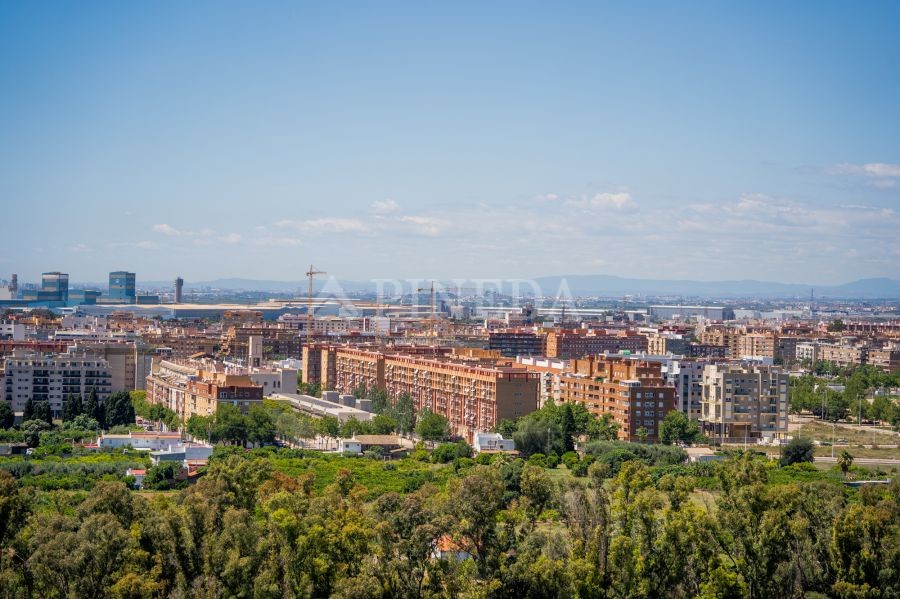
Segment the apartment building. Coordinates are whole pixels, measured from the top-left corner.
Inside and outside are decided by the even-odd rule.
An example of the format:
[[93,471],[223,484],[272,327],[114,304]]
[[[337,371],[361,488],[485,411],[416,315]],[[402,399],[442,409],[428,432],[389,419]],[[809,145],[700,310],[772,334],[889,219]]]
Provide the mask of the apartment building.
[[702,408],[700,418],[704,433],[713,438],[735,441],[763,436],[779,438],[785,436],[788,430],[788,374],[776,367],[746,363],[740,364],[710,364],[704,368]]
[[738,346],[737,357],[743,358],[770,358],[774,360],[776,356],[777,337],[771,333],[749,333],[738,336]]
[[502,419],[515,419],[537,409],[539,375],[517,368],[492,366],[477,358],[468,360],[458,356],[430,355],[425,351],[434,352],[432,348],[418,348],[418,355],[405,348],[401,351],[341,346],[334,348],[336,377],[334,389],[342,393],[351,393],[361,386],[384,389],[394,402],[404,393],[410,394],[417,411],[428,409],[447,418],[453,432],[471,441],[476,433],[490,430]]
[[546,356],[565,359],[578,358],[610,352],[630,351],[637,352],[647,352],[647,337],[630,330],[621,331],[589,330],[566,330],[552,331],[547,334],[546,349]]
[[3,398],[16,414],[24,411],[26,403],[30,400],[37,402],[47,401],[55,418],[62,414],[64,400],[71,394],[86,397],[92,389],[96,390],[99,399],[103,401],[111,392],[111,376],[108,363],[104,359],[94,356],[75,354],[74,352],[54,355],[44,355],[17,348],[3,362],[4,377]]
[[711,325],[700,330],[697,336],[700,344],[710,346],[718,346],[726,348],[724,353],[728,357],[737,357],[740,353],[740,345],[741,331],[732,327],[724,325]]
[[869,364],[888,372],[893,372],[900,371],[900,349],[893,347],[886,347],[881,349],[870,349],[867,358]]
[[263,386],[253,382],[250,376],[243,374],[237,375],[224,372],[220,364],[211,362],[195,363],[190,361],[154,360],[151,373],[147,378],[147,398],[150,403],[159,404],[173,411],[185,420],[194,415],[207,416],[215,413],[219,404],[229,403],[245,412],[251,405],[261,402],[263,395]]
[[547,338],[545,334],[532,331],[514,330],[492,331],[488,333],[488,347],[492,350],[498,350],[502,356],[510,357],[523,356],[541,356],[545,354]]
[[141,390],[145,389],[146,377],[149,375],[153,359],[156,355],[155,349],[140,341],[104,342],[78,342],[73,347],[76,352],[103,358],[109,364],[111,392]]
[[659,425],[667,413],[675,409],[675,388],[667,384],[663,378],[660,363],[621,357],[600,357],[596,359],[577,360],[570,363],[569,372],[559,376],[560,402],[580,402],[592,413],[598,416],[609,414],[619,426],[618,437],[623,440],[638,441],[645,435],[647,440],[655,441],[659,440]]
[[647,353],[654,355],[664,355],[668,354],[687,355],[690,348],[690,344],[689,340],[685,335],[667,332],[647,334]]
[[842,367],[856,366],[866,364],[868,360],[868,347],[831,344],[825,343],[815,343],[813,351],[812,362],[821,361],[830,362]]
[[702,410],[703,384],[703,375],[705,367],[711,361],[705,360],[678,359],[663,365],[663,373],[667,382],[675,387],[676,409],[680,411],[693,420],[699,420]]

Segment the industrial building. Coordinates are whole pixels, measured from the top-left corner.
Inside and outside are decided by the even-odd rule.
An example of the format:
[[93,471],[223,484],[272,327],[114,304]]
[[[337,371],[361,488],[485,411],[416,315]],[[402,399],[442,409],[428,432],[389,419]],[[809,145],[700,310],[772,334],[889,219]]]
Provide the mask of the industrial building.
[[687,319],[701,317],[711,320],[733,320],[735,316],[732,309],[721,306],[670,305],[651,305],[649,308],[650,317],[657,320]]

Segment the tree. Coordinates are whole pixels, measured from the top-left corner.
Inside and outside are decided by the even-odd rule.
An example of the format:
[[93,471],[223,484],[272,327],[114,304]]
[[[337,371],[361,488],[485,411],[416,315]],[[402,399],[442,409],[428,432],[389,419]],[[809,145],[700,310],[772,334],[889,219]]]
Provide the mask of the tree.
[[124,391],[111,394],[105,402],[106,426],[110,427],[118,425],[130,425],[135,423],[135,410],[129,393]]
[[842,472],[845,479],[852,465],[854,458],[847,450],[843,450],[837,459],[837,464]]
[[646,443],[649,436],[649,432],[647,428],[640,426],[635,432],[638,439],[640,443]]
[[338,437],[340,433],[340,424],[337,418],[330,416],[324,416],[317,422],[319,434],[327,439],[334,439]]
[[780,461],[780,466],[785,466],[797,463],[808,462],[813,462],[813,447],[812,442],[808,439],[802,439],[796,436],[784,447]]
[[527,510],[529,514],[532,526],[552,499],[554,493],[553,482],[545,469],[529,464],[524,467],[521,478],[520,487],[522,495],[527,499],[529,504]]
[[35,403],[35,418],[45,421],[52,426],[53,424],[53,420],[51,407],[49,401],[41,401]]
[[563,453],[574,450],[574,437],[576,433],[576,425],[571,404],[567,402],[558,411],[561,431],[563,438]]
[[511,439],[517,428],[517,421],[510,419],[501,419],[494,428],[493,431],[499,434],[506,439]]
[[40,440],[40,433],[51,429],[52,427],[45,420],[39,419],[32,419],[24,422],[21,425],[21,429],[25,436],[25,440],[29,447],[38,447]]
[[195,414],[188,419],[186,425],[186,429],[191,438],[207,440],[211,438],[211,432],[214,428],[215,415],[205,416],[201,416]]
[[29,397],[24,407],[23,412],[22,423],[33,420],[35,416],[35,404],[32,398]]
[[594,440],[614,440],[618,438],[618,433],[620,426],[613,418],[612,414],[608,413],[604,413],[598,418],[592,416],[592,419],[588,426],[586,433],[589,439]]
[[73,404],[71,410],[72,410],[73,418],[81,414],[85,414],[83,398],[80,393],[75,396]]
[[402,393],[397,399],[396,405],[394,409],[394,415],[398,425],[398,431],[402,434],[408,434],[414,431],[416,423],[415,407],[412,398],[409,393]]
[[99,423],[101,428],[106,428],[106,412],[103,404],[99,401],[96,389],[92,387],[89,392],[87,401],[84,408],[84,413],[94,418]]
[[518,424],[518,429],[513,435],[516,449],[527,457],[534,453],[541,453],[548,454],[555,451],[558,455],[565,453],[565,448],[562,431],[558,420],[547,412],[539,411],[519,419]]
[[441,415],[426,409],[422,413],[416,428],[416,432],[423,440],[431,442],[448,440],[450,436],[450,427],[447,418]]
[[64,422],[69,421],[77,415],[74,411],[74,407],[75,402],[73,394],[69,393],[63,402],[62,419]]
[[830,332],[841,332],[844,330],[845,326],[843,321],[839,319],[835,319],[828,324],[827,330]]
[[666,415],[659,428],[660,441],[666,444],[670,444],[677,442],[693,443],[700,435],[700,430],[697,422],[689,419],[685,414],[677,410],[673,410]]
[[377,414],[370,422],[373,434],[384,435],[393,433],[397,428],[397,422],[392,418],[384,414]]
[[242,445],[246,445],[249,437],[248,424],[238,408],[229,403],[223,403],[218,405],[215,416],[215,426],[212,437],[214,441],[220,441]]
[[270,416],[263,406],[259,405],[252,405],[248,410],[247,415],[242,418],[244,422],[247,433],[247,440],[252,443],[261,445],[274,443],[275,434],[275,427]]
[[7,429],[12,427],[14,423],[14,413],[13,411],[7,402],[0,400],[0,428]]

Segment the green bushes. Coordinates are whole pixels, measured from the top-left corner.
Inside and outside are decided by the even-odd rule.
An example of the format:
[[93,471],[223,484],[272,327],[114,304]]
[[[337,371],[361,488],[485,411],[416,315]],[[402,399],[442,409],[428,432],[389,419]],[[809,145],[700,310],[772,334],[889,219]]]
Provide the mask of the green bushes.
[[597,460],[606,464],[611,474],[616,474],[624,463],[635,460],[643,462],[646,466],[659,466],[683,464],[688,459],[685,451],[677,447],[626,442],[622,441],[596,441],[588,444],[585,449],[585,454],[595,456]]

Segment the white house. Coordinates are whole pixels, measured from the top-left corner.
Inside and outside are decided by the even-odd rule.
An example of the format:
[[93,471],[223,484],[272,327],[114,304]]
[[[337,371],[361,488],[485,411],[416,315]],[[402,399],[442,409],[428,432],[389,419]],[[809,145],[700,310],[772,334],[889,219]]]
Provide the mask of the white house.
[[475,433],[473,447],[476,453],[489,452],[508,452],[515,451],[515,445],[513,440],[509,439],[504,439],[499,433],[493,433],[481,432],[483,433]]

